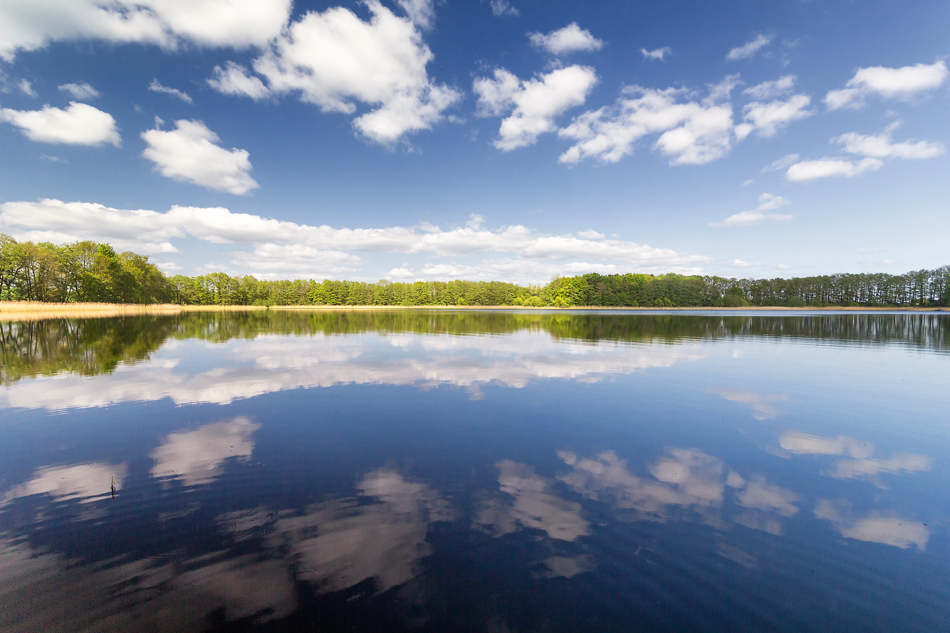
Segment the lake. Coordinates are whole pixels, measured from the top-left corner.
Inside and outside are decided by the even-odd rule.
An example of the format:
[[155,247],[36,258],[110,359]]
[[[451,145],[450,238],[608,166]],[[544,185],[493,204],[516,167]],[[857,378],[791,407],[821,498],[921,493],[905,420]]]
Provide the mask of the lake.
[[893,313],[462,311],[234,312],[0,324],[0,631],[487,631],[949,631],[950,618],[950,314]]

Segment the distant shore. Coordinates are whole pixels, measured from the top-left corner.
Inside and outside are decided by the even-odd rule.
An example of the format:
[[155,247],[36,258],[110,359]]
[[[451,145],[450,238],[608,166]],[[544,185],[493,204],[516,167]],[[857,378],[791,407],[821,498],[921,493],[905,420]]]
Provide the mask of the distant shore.
[[501,306],[382,306],[370,305],[348,306],[304,305],[274,306],[145,304],[77,303],[58,303],[3,301],[0,305],[0,321],[25,321],[55,318],[101,318],[121,316],[172,315],[188,312],[253,311],[273,310],[278,311],[316,311],[417,310],[430,310],[451,311],[460,310],[599,311],[678,312],[713,312],[736,313],[755,311],[768,311],[793,313],[822,311],[835,312],[897,312],[940,313],[950,312],[950,308],[942,307],[804,307],[796,308],[780,306],[740,307],[623,307],[605,306],[545,307]]

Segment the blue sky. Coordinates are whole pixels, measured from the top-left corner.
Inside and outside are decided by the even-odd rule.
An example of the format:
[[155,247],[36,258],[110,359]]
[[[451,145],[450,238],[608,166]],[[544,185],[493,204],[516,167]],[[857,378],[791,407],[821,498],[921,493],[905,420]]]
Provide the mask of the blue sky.
[[220,271],[268,278],[487,279],[542,284],[558,273],[669,272],[765,277],[880,271],[896,273],[950,264],[948,199],[950,4],[944,1],[598,2],[407,0],[332,3],[273,0],[0,0],[0,230],[22,240],[67,242],[89,238],[148,255],[169,274]]

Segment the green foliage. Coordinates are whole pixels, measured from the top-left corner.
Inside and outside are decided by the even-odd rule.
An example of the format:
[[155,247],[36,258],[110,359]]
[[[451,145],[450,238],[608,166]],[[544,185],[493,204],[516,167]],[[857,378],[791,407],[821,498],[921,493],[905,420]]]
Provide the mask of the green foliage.
[[0,233],[0,300],[28,300],[60,302],[179,303],[184,305],[469,306],[585,307],[590,306],[638,307],[857,306],[950,306],[950,266],[929,270],[912,271],[903,275],[875,274],[847,274],[785,279],[729,279],[713,276],[622,274],[604,275],[593,273],[570,277],[557,276],[544,286],[522,286],[501,282],[469,281],[361,282],[330,280],[259,280],[252,276],[233,277],[221,272],[193,277],[178,275],[168,278],[144,256],[129,252],[117,254],[111,246],[88,241],[58,246],[48,243],[21,242]]

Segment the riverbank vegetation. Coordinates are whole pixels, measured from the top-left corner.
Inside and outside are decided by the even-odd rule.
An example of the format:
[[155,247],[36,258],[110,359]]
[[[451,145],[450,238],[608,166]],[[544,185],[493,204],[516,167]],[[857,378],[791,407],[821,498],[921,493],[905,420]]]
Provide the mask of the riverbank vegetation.
[[21,242],[0,233],[0,301],[33,301],[63,303],[173,304],[195,306],[384,306],[721,307],[945,307],[950,306],[950,266],[895,275],[884,273],[841,274],[791,278],[756,279],[670,274],[654,275],[633,273],[606,275],[595,273],[552,279],[548,284],[522,286],[506,282],[466,281],[367,282],[324,280],[261,280],[254,277],[212,273],[194,277],[165,275],[143,255],[127,252],[117,253],[110,245],[86,241],[63,245]]

